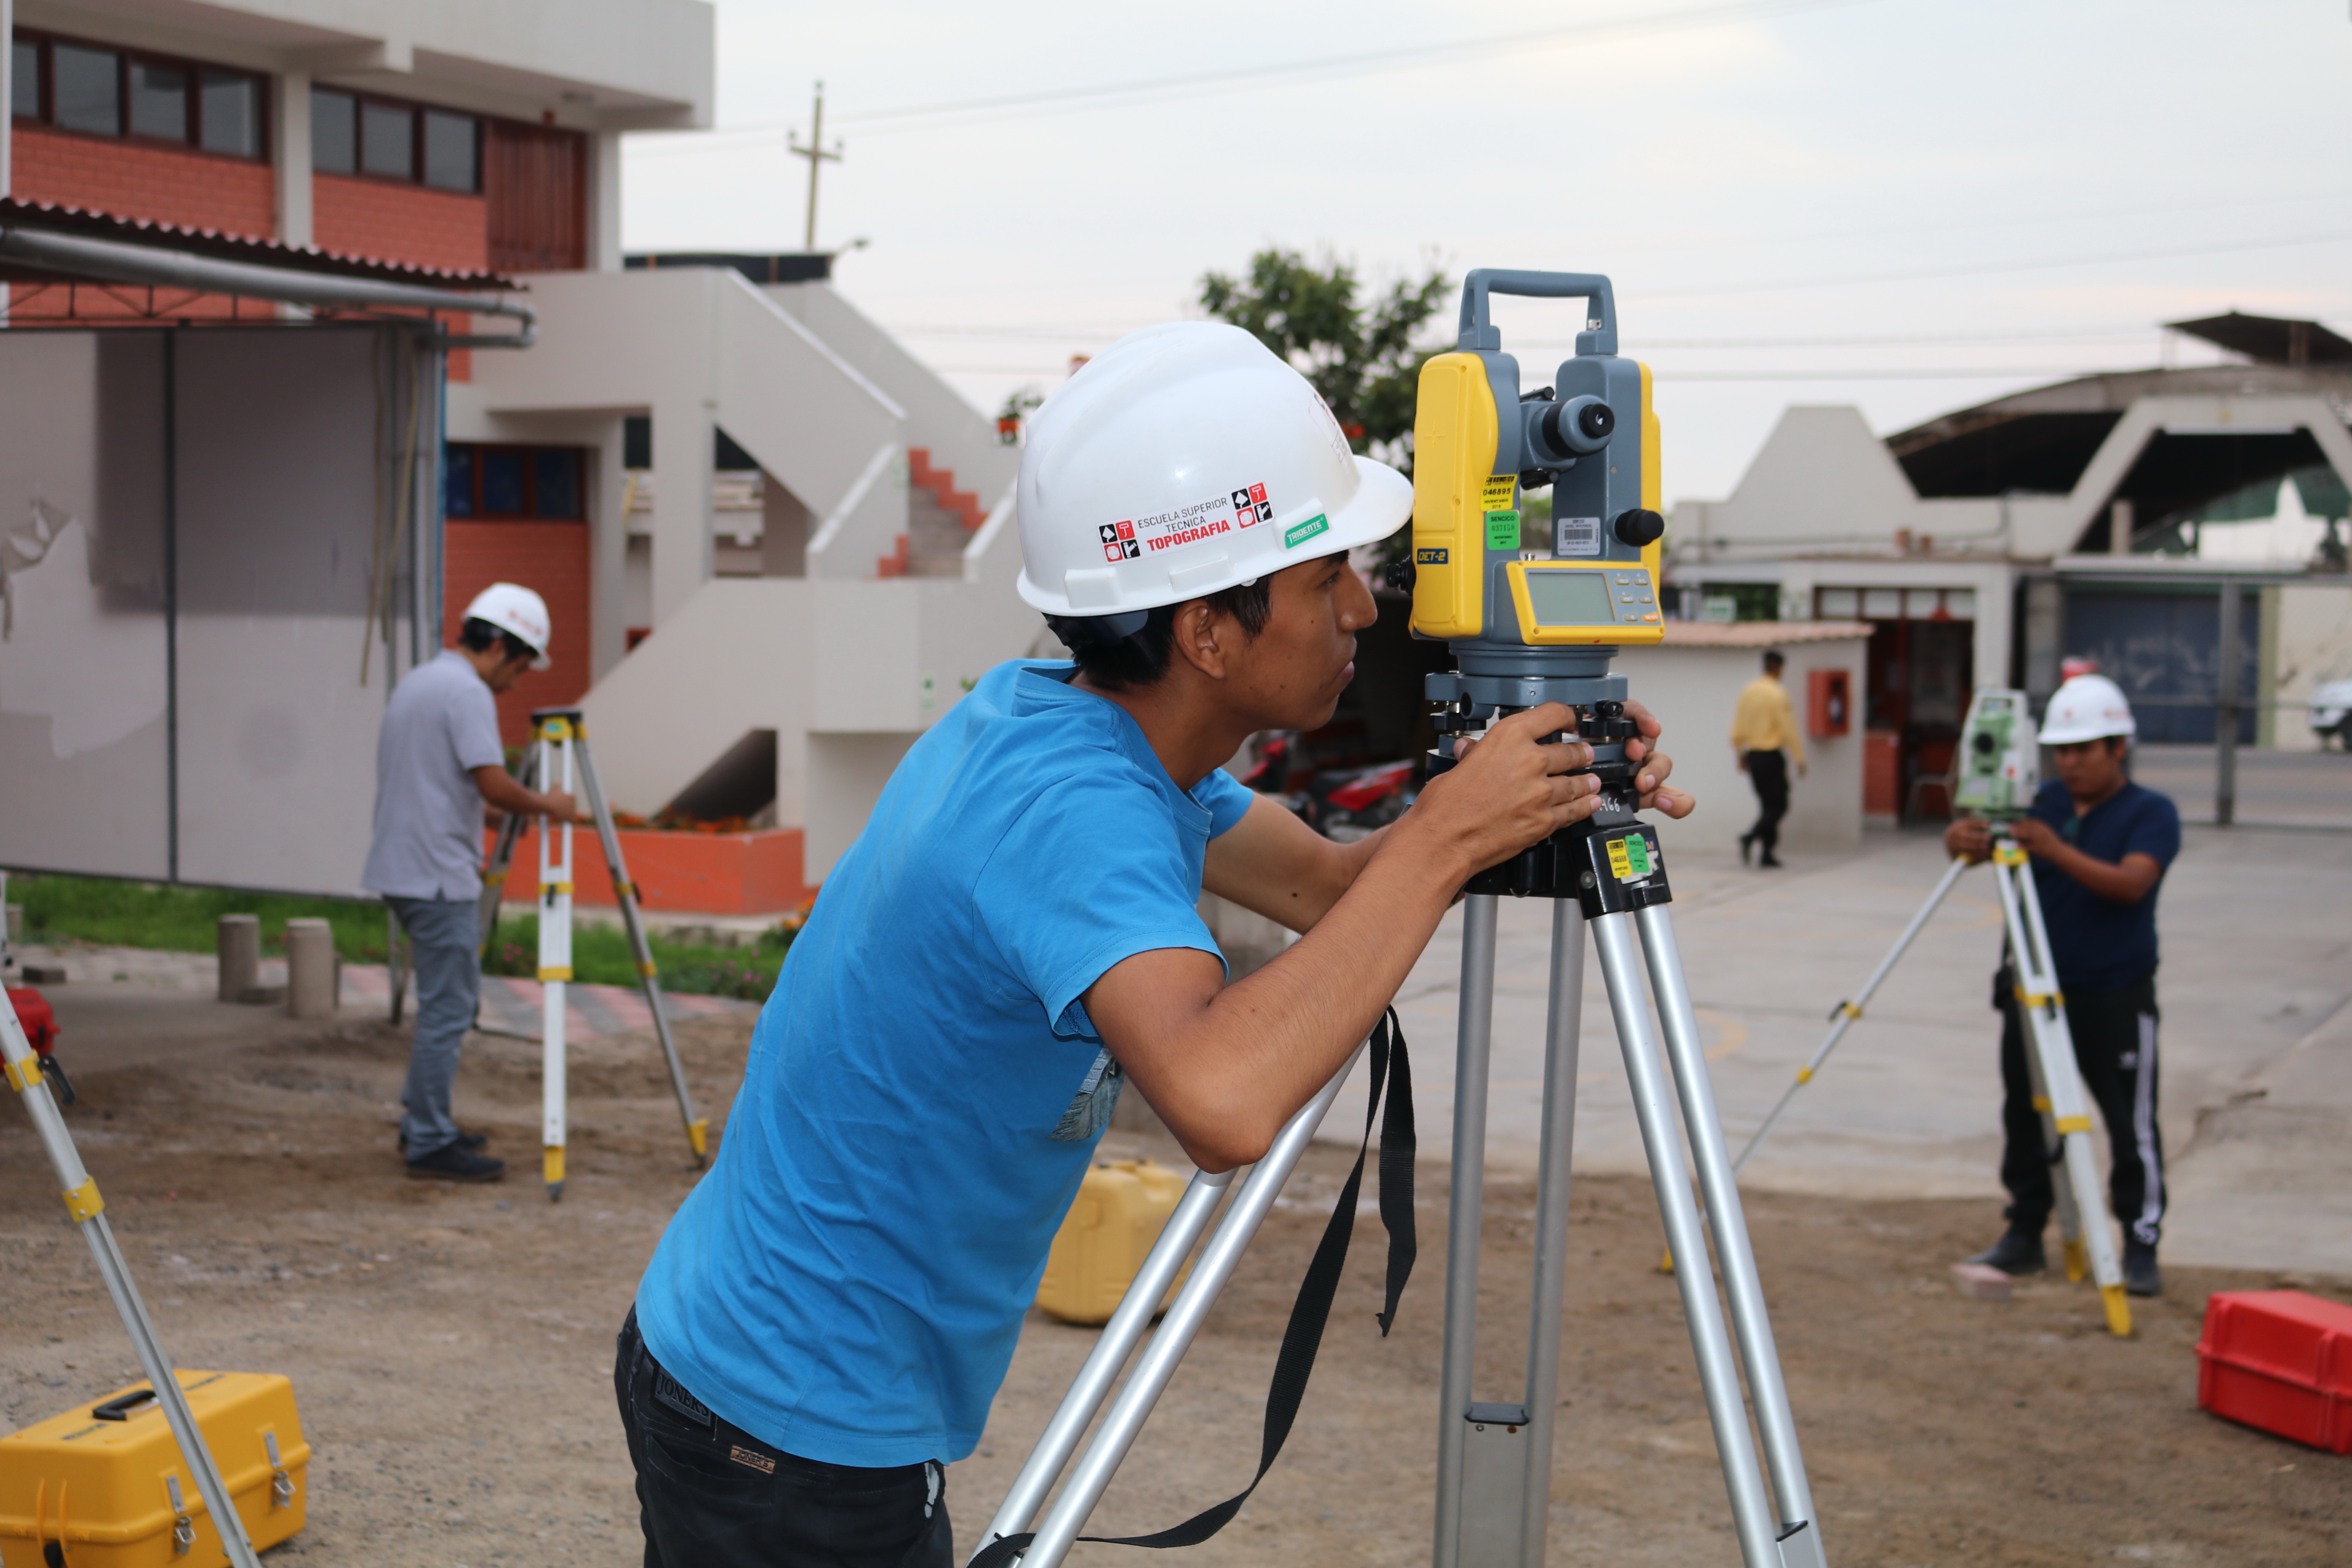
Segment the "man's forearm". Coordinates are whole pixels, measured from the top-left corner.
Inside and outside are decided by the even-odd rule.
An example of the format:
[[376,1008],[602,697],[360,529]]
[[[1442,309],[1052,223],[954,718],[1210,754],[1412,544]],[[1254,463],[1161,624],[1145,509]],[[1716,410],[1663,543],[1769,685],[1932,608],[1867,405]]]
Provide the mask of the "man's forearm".
[[[2105,900],[2123,904],[2137,903],[2152,885],[2154,879],[2136,866],[2105,861],[2061,842],[2042,851],[2047,859],[2083,886]],[[2127,861],[2147,857],[2126,857]]]
[[1213,1144],[1187,1145],[1195,1159],[1220,1168],[1257,1159],[1289,1116],[1328,1079],[1378,1020],[1434,932],[1467,869],[1444,863],[1441,847],[1386,834],[1349,888],[1299,941],[1244,980],[1215,991],[1182,1029],[1181,1049],[1168,1053],[1184,1068],[1163,1081],[1148,1070],[1137,1075],[1138,1086],[1172,1124],[1218,1129]]

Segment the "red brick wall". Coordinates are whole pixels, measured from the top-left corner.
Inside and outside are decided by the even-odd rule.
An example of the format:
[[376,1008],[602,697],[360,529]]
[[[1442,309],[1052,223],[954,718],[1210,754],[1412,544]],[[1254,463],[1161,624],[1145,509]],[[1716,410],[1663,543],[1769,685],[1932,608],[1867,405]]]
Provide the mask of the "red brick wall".
[[482,197],[350,176],[318,174],[313,178],[313,242],[325,250],[454,269],[482,270],[488,267],[488,247],[486,204]]
[[465,608],[476,595],[494,582],[512,582],[533,589],[546,601],[551,620],[551,668],[526,673],[499,701],[501,735],[506,744],[518,747],[528,739],[530,710],[577,701],[590,687],[590,530],[583,522],[448,521],[444,524],[445,641],[454,647]]
[[[255,237],[274,237],[274,174],[270,164],[211,153],[68,132],[18,120],[12,130],[11,195],[19,200],[67,205],[115,215]],[[484,246],[471,265],[479,266]]]

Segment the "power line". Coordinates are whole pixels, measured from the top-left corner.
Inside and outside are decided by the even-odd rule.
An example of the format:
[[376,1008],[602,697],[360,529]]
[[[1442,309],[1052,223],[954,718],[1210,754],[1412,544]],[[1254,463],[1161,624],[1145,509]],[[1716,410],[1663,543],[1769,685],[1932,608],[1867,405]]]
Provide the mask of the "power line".
[[[1037,113],[1162,102],[1177,98],[1218,95],[1289,79],[1328,80],[1433,68],[1493,55],[1660,35],[1739,21],[1875,4],[1881,0],[1738,0],[1645,18],[1535,29],[1444,43],[1413,45],[1263,66],[1206,71],[1094,86],[1055,88],[1023,93],[838,114],[836,125],[879,129],[964,123]],[[679,140],[634,147],[642,155],[708,148],[718,136],[772,134],[788,122],[765,122],[700,132],[670,133]]]

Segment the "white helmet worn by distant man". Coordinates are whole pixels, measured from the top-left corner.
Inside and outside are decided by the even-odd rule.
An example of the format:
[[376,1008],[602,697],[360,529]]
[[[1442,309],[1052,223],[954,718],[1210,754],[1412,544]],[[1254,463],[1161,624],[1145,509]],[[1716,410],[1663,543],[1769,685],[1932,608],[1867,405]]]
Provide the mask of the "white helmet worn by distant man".
[[2127,700],[2114,680],[2098,674],[2082,674],[2066,680],[2052,697],[2039,733],[2040,743],[2050,746],[2074,744],[2109,737],[2133,738],[2136,734],[2136,724]]
[[551,618],[544,601],[536,592],[516,584],[495,583],[478,595],[467,607],[463,619],[484,621],[528,644],[536,655],[530,668],[542,671],[551,666],[548,651],[551,636]]
[[1143,626],[1145,612],[1258,580],[1288,565],[1381,540],[1410,519],[1412,483],[1392,467],[1354,454],[1329,409],[1305,377],[1244,329],[1198,321],[1150,327],[1121,339],[1081,368],[1031,416],[1019,474],[1017,505],[1024,564],[1017,587],[1024,602],[1054,617],[1098,617],[1108,637],[1129,637]]

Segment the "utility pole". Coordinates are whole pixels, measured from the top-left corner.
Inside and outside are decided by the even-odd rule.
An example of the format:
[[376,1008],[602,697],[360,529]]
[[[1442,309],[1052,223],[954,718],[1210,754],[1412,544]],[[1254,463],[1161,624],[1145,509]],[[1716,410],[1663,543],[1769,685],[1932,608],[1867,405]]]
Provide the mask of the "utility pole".
[[812,137],[806,145],[801,144],[795,134],[788,135],[788,145],[793,154],[807,159],[809,171],[804,235],[804,250],[814,252],[815,248],[819,174],[823,162],[840,162],[843,155],[843,144],[838,139],[831,151],[824,149],[822,140],[824,100],[822,80],[817,80],[814,89]]

